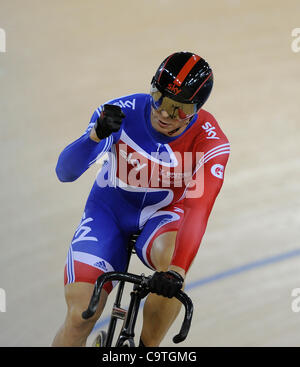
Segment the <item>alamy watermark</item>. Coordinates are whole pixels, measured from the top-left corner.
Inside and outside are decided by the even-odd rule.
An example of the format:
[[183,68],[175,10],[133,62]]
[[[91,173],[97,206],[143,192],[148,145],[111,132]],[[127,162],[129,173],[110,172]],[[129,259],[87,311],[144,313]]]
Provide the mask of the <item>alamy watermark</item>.
[[294,288],[291,293],[291,297],[293,298],[291,305],[292,311],[296,313],[300,312],[300,288]]
[[6,312],[6,293],[4,289],[0,288],[0,312]]
[[5,53],[6,51],[6,34],[4,29],[0,28],[0,52]]
[[[182,195],[185,191],[186,198],[198,198],[202,196],[204,191],[204,152],[184,152],[184,154],[174,151],[170,156],[170,152],[155,152],[145,155],[133,150],[125,144],[119,144],[118,149],[113,152],[107,152],[108,160],[103,164],[108,166],[101,167],[100,171],[97,175],[97,183],[99,187],[104,187],[108,186],[113,187],[118,186],[122,188],[149,188],[153,189],[158,188],[163,189],[178,188],[182,189]],[[212,173],[217,177],[222,178],[223,174],[222,172],[223,166],[219,165]],[[198,162],[194,168],[194,162]]]
[[291,48],[294,53],[296,53],[300,52],[300,28],[294,28],[291,33],[291,36],[294,37],[294,38],[291,44]]

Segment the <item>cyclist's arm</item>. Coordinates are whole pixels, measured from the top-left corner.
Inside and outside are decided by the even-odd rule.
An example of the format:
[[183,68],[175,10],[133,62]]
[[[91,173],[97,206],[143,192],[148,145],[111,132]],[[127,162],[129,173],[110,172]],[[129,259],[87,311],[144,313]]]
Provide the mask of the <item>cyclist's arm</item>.
[[113,143],[117,141],[119,133],[114,133],[98,142],[90,136],[93,127],[101,111],[100,108],[95,111],[85,132],[81,137],[70,144],[62,151],[58,159],[56,170],[57,177],[63,182],[70,182],[74,181],[78,178],[99,158],[108,151],[109,151]]
[[[204,182],[202,183],[201,176],[198,171],[197,185],[204,185],[203,194],[199,197],[189,197],[189,192],[187,191],[186,197],[184,200],[184,218],[178,231],[176,239],[175,249],[171,263],[171,265],[179,267],[187,271],[196,255],[206,228],[209,216],[217,196],[223,184],[224,170],[222,175],[222,165],[225,170],[229,155],[229,147],[228,151],[209,159],[204,165],[203,168]],[[196,172],[192,178],[196,181]]]

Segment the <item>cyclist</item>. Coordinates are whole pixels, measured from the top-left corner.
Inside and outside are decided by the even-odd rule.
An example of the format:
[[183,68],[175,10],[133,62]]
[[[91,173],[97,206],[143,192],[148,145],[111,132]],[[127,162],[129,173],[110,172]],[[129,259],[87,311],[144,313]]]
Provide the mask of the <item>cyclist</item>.
[[135,94],[111,100],[96,109],[84,134],[65,148],[60,154],[56,168],[57,177],[63,182],[74,181],[102,156],[107,154],[101,170],[97,176],[87,200],[83,215],[69,247],[64,275],[67,310],[66,319],[53,340],[53,346],[84,346],[89,335],[102,312],[108,296],[115,284],[106,284],[100,298],[100,302],[95,317],[85,321],[81,315],[88,305],[97,277],[106,271],[124,271],[127,259],[126,245],[131,234],[142,231],[136,243],[137,255],[145,265],[154,271],[150,287],[152,291],[145,300],[140,346],[159,346],[165,335],[179,313],[181,304],[174,296],[178,290],[184,288],[184,280],[202,240],[213,205],[223,183],[225,167],[230,153],[229,142],[214,117],[202,107],[210,95],[213,85],[213,73],[207,61],[192,52],[176,52],[166,58],[158,68],[152,80],[150,94]]

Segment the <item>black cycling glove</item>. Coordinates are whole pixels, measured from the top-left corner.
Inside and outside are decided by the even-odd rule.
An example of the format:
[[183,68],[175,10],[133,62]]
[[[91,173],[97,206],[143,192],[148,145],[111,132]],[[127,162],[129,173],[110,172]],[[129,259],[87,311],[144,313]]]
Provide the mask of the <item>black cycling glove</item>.
[[155,272],[151,278],[149,282],[149,288],[151,292],[166,297],[171,298],[178,293],[178,291],[182,288],[184,280],[180,274],[172,270],[165,272]]
[[106,104],[104,106],[100,116],[98,118],[94,126],[97,135],[99,139],[103,139],[109,136],[112,132],[116,132],[119,130],[122,123],[122,120],[125,116],[121,109],[118,105],[114,105]]

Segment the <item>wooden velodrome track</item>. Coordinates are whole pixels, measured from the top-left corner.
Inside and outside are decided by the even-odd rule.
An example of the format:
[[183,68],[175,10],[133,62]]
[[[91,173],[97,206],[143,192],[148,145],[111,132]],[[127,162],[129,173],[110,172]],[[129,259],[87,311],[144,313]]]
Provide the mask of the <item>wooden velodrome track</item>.
[[[6,53],[0,53],[0,118],[1,124],[0,287],[6,291],[6,312],[0,312],[0,346],[48,346],[65,316],[66,309],[63,291],[63,269],[69,243],[81,216],[85,202],[99,165],[93,167],[74,183],[62,184],[57,180],[54,169],[60,151],[83,132],[94,109],[108,99],[136,92],[147,92],[154,71],[165,56],[177,50],[188,50],[198,53],[208,60],[215,72],[215,88],[205,108],[213,113],[230,140],[232,151],[222,191],[217,200],[198,254],[188,277],[188,293],[196,305],[189,338],[178,346],[300,346],[300,314],[292,311],[292,289],[300,287],[300,187],[299,110],[300,54],[292,51],[292,30],[300,26],[300,4],[298,0],[212,1],[147,0],[115,1],[68,1],[0,0],[0,27],[6,31]],[[173,346],[172,337],[178,331],[182,318],[181,314],[161,346]],[[134,257],[131,268],[138,272],[152,273]],[[98,327],[104,324],[111,307],[109,302]]]

